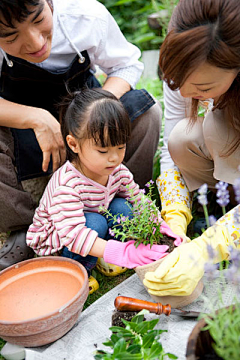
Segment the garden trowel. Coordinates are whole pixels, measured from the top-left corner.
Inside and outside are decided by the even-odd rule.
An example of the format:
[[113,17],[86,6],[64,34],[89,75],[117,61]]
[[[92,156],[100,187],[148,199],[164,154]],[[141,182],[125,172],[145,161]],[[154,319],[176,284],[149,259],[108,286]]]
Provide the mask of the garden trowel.
[[145,309],[152,313],[159,314],[157,315],[164,314],[168,316],[171,314],[176,315],[178,315],[184,317],[197,318],[200,314],[200,312],[192,311],[187,311],[177,308],[171,308],[170,304],[165,305],[158,303],[151,302],[133,298],[129,297],[119,296],[115,298],[114,304],[115,308],[119,311],[139,311],[143,309]]

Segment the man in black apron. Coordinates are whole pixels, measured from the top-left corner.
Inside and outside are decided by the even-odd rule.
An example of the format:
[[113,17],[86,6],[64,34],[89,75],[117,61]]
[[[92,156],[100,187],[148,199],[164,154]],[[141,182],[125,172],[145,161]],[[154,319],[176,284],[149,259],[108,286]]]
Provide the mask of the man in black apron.
[[[40,138],[33,129],[21,126],[19,129],[17,123],[9,128],[5,122],[1,123],[0,132],[0,162],[1,166],[0,173],[0,231],[12,231],[10,235],[0,252],[0,270],[20,261],[33,257],[34,251],[27,247],[25,241],[26,230],[31,223],[36,205],[29,194],[22,189],[21,181],[51,174],[65,159],[65,151],[60,133],[56,134],[56,138],[52,137],[52,142],[57,148],[57,156],[51,153],[52,160],[48,165],[48,158],[44,159],[44,150],[41,144]],[[57,105],[67,92],[66,88],[73,91],[84,86],[95,87],[101,86],[90,70],[90,61],[87,51],[81,52],[81,58],[77,55],[68,68],[63,71],[49,71],[34,64],[34,61],[30,62],[22,58],[11,55],[7,52],[2,64],[0,83],[0,103],[9,107],[9,118],[11,118],[11,103],[24,105],[25,110],[35,108],[46,110],[56,119],[58,119],[58,110]],[[130,86],[120,98],[128,112],[132,123],[132,138],[127,147],[125,162],[135,176],[135,181],[142,186],[151,178],[152,162],[146,165],[142,175],[139,170],[143,164],[143,148],[146,159],[153,158],[158,144],[160,128],[160,113],[159,106],[145,90],[130,90]],[[49,16],[49,10],[46,5],[46,0],[40,0],[30,9],[34,12],[25,18],[27,22],[29,17],[37,20],[43,12],[44,17]],[[151,136],[152,128],[146,125],[146,117],[154,117],[159,118],[159,125],[155,127],[155,134]],[[6,33],[1,36],[1,25],[0,28],[0,45],[4,51],[5,39],[20,35],[17,33]],[[41,48],[35,62],[43,61],[47,55],[47,50],[41,60],[41,52],[45,52]],[[31,3],[35,0],[23,1],[23,3]],[[2,16],[0,6],[0,21],[4,20]],[[16,23],[20,25],[21,34],[21,27],[25,21]],[[51,10],[51,2],[47,4]],[[4,31],[9,29],[3,26]]]

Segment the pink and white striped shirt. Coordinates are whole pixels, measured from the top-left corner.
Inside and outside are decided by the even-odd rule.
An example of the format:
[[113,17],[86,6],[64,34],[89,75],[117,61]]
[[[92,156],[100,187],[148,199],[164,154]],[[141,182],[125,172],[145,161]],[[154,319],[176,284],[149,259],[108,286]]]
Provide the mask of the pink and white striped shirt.
[[130,194],[126,186],[129,185],[130,189],[134,189],[134,195],[140,195],[139,190],[139,186],[134,182],[132,173],[122,164],[117,167],[109,177],[107,185],[104,186],[84,176],[68,161],[54,173],[47,186],[33,217],[33,223],[29,228],[27,234],[27,245],[33,248],[38,255],[50,255],[55,253],[60,250],[65,246],[71,251],[86,257],[99,234],[95,230],[85,227],[86,219],[83,212],[98,212],[100,206],[107,208],[116,195],[123,198],[128,198]]

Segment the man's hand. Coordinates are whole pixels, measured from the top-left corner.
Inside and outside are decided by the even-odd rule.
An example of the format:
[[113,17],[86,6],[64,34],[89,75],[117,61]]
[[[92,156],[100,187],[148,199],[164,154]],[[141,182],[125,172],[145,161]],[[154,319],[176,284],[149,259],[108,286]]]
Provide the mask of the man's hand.
[[61,128],[59,123],[47,110],[35,108],[35,116],[37,119],[35,127],[33,129],[35,133],[38,142],[43,154],[42,170],[46,172],[48,168],[51,157],[52,156],[53,171],[55,171],[59,166],[63,164],[66,158],[66,152],[64,143],[61,132]]

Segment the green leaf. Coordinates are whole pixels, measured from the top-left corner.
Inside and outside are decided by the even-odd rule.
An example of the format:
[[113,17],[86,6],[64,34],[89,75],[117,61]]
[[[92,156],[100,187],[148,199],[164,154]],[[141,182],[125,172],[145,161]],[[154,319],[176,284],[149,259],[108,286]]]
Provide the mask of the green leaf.
[[152,330],[156,325],[158,323],[159,319],[152,319],[154,320],[147,321],[139,324],[136,329],[136,332],[140,334],[145,334],[148,330]]
[[157,357],[162,353],[163,349],[163,348],[160,342],[158,342],[154,344],[151,348],[150,355],[149,353],[150,357],[149,360],[151,359],[155,359]]
[[115,5],[116,6],[123,5],[124,4],[128,4],[136,1],[138,0],[120,0],[116,2]]
[[126,353],[122,353],[113,358],[113,360],[142,360],[142,355],[140,354],[132,354],[128,352],[124,352]]
[[131,322],[133,322],[138,323],[143,322],[144,318],[144,315],[149,313],[149,311],[145,309],[142,310],[132,318]]
[[170,358],[168,359],[174,359],[174,360],[179,358],[173,354],[169,353],[164,354],[166,355]]
[[145,348],[150,348],[152,345],[155,339],[155,335],[153,333],[150,333],[146,334],[143,338],[142,347]]
[[97,354],[94,356],[94,360],[95,359],[99,360],[98,359],[102,360],[100,359],[105,360],[112,360],[110,359],[114,360],[114,358],[112,358],[112,355],[104,352],[102,350],[102,354]]
[[114,349],[114,354],[115,356],[121,353],[126,351],[127,346],[126,342],[122,337],[121,340],[120,338],[116,344],[115,342]]
[[141,345],[133,344],[134,345],[130,345],[127,350],[129,353],[136,354],[141,353]]

